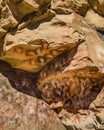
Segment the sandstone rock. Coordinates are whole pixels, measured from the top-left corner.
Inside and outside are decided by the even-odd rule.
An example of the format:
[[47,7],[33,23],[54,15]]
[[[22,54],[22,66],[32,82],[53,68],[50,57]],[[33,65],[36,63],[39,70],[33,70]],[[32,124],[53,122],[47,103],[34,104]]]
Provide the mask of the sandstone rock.
[[[28,27],[21,30],[17,30],[17,32],[15,32],[15,34],[8,33],[5,38],[5,44],[4,42],[5,49],[9,48],[9,46],[19,44],[26,44],[31,43],[31,42],[36,40],[37,39],[44,39],[50,43],[50,46],[55,46],[56,44],[58,45],[62,43],[66,43],[64,44],[71,43],[75,43],[84,39],[84,37],[80,34],[74,33],[74,29],[70,27],[70,25],[73,21],[73,18],[74,20],[76,16],[73,14],[69,15],[58,15],[55,17],[50,21],[45,22],[41,23],[33,24],[29,25]],[[8,44],[9,42],[10,40],[12,44],[10,45]]]
[[6,30],[5,30],[2,28],[0,28],[0,39],[6,34]]
[[104,18],[98,14],[94,12],[94,11],[90,9],[90,10],[87,11],[85,18],[88,24],[90,25],[97,30],[102,31],[104,31]]
[[65,13],[63,14],[67,13],[65,14],[72,12],[72,10],[73,10],[78,13],[84,16],[86,12],[89,7],[89,4],[85,1],[87,0],[64,0],[60,1],[60,0],[55,1],[57,0],[52,0],[52,9],[56,10],[57,13]]
[[44,15],[37,16],[33,16],[28,20],[25,22],[21,22],[23,23],[19,24],[18,29],[20,30],[24,28],[30,24],[35,23],[33,24],[37,23],[36,24],[39,22],[43,21],[47,19],[51,19],[55,16],[55,12],[51,10],[47,10],[48,11],[43,14]]
[[97,100],[93,100],[95,101],[91,103],[90,108],[90,109],[94,111],[97,119],[100,124],[101,124],[99,129],[103,130],[104,128],[104,113],[103,115],[104,111],[104,86],[103,89],[101,91],[98,95],[96,99]]
[[[99,42],[93,43],[93,41],[91,45],[91,41],[88,46],[88,50],[89,54],[90,57],[95,64],[97,66],[98,66],[101,72],[104,72],[104,61],[102,57],[104,56],[104,50],[103,52],[104,46],[104,42]],[[93,53],[92,51],[93,49]]]
[[52,60],[64,52],[69,50],[70,52],[70,48],[71,49],[78,45],[73,43],[71,44],[61,44],[61,46],[50,47],[49,43],[46,41],[42,39],[38,39],[40,40],[34,41],[34,45],[27,45],[23,44],[17,45],[12,47],[6,51],[2,52],[5,54],[1,56],[0,55],[0,59],[7,62],[14,68],[20,69],[23,70],[30,72],[37,72],[41,69]]
[[[72,129],[73,130],[77,129],[80,130],[78,129],[83,130],[95,130],[95,129],[99,130],[100,126],[101,128],[100,124],[96,118],[96,117],[93,111],[87,110],[80,110],[78,114],[68,113],[64,111],[62,111],[62,113],[58,116],[62,117],[62,121],[64,125],[65,124],[66,125],[68,130]],[[103,130],[102,128],[101,130]],[[63,115],[65,116],[62,116]]]
[[[82,68],[86,66],[98,66],[101,72],[104,72],[104,42],[100,38],[94,29],[91,28],[84,19],[80,15],[88,17],[89,13],[93,14],[94,20],[96,16],[98,21],[90,24],[93,26],[93,23],[97,30],[103,31],[103,25],[103,18],[96,14],[98,13],[104,17],[104,4],[103,0],[42,0],[6,0],[0,0],[0,13],[1,25],[7,32],[1,28],[1,35],[2,39],[0,45],[0,52],[3,56],[1,45],[4,43],[3,51],[6,51],[10,48],[16,45],[25,44],[30,46],[37,45],[36,40],[43,39],[49,42],[50,48],[58,47],[64,44],[69,46],[69,43],[77,43],[78,45],[74,51],[70,51],[70,56],[66,55],[67,53],[61,57],[53,59],[50,63],[51,65],[53,68],[48,68],[49,71],[47,72],[47,69],[44,71],[41,70],[40,74],[43,81],[46,74],[42,72],[44,72],[50,73],[51,72],[59,74],[59,69],[55,70],[54,66],[61,68],[62,73],[67,73],[67,71],[74,69]],[[1,75],[0,76],[0,129],[3,130],[26,130],[24,129],[31,130],[59,130],[57,129],[64,130],[74,130],[78,129],[83,130],[103,130],[104,128],[104,93],[103,88],[94,101],[90,106],[89,109],[84,110],[80,110],[75,114],[67,112],[63,109],[58,116],[53,112],[45,102],[34,97],[27,96],[27,95],[12,88],[6,79]],[[13,81],[14,84],[12,84],[15,89],[14,85],[21,87],[21,82],[24,87],[25,81],[21,79],[24,78],[21,73],[19,82],[17,77],[13,78],[15,74],[13,74],[12,80],[10,75],[8,79]],[[92,7],[96,13],[95,14],[91,9],[87,12],[88,8]],[[59,118],[61,119],[66,128],[61,124]],[[69,58],[67,63],[65,59]],[[81,15],[76,14],[75,12],[79,13]],[[93,22],[91,21],[92,15],[89,22]],[[4,70],[0,65],[1,69],[0,70]],[[29,52],[30,55],[34,53]],[[14,54],[11,53],[12,58]],[[98,23],[100,20],[101,19],[101,23]],[[23,54],[21,57],[24,59]],[[91,7],[88,7],[90,3]],[[14,82],[13,79],[17,79]],[[60,102],[58,105],[62,105]],[[52,73],[47,76],[49,77]],[[28,88],[32,85],[29,85]],[[15,73],[17,75],[19,73]],[[51,63],[56,62],[53,64]],[[102,33],[103,38],[103,32]],[[41,53],[38,54],[41,55]]]
[[76,53],[68,67],[65,68],[63,72],[67,72],[66,71],[75,69],[82,68],[88,66],[94,66],[94,63],[92,62],[88,53],[87,46],[87,44],[83,43],[79,45]]
[[89,3],[93,8],[96,12],[103,16],[104,16],[104,1],[102,0],[88,0]]
[[26,15],[35,11],[37,11],[35,12],[39,11],[39,5],[35,2],[37,1],[31,0],[27,1],[29,0],[25,0],[23,1],[17,5],[17,8],[19,11],[20,12],[24,15]]
[[104,88],[102,88],[102,89],[96,98],[91,104],[89,108],[89,110],[79,110],[79,113],[73,114],[74,113],[69,113],[64,110],[63,109],[59,115],[59,117],[63,118],[62,119],[63,124],[65,124],[66,125],[68,130],[73,129],[71,130],[75,130],[77,127],[77,129],[86,130],[95,130],[95,129],[99,130],[103,130],[104,128]]
[[68,128],[74,130],[75,128],[83,130],[83,129],[86,130],[95,130],[95,129],[99,130],[103,130],[104,128],[104,88],[103,88],[100,93],[99,93],[97,97],[92,103],[90,106],[90,110],[81,110],[80,109],[79,114],[67,113],[65,110],[61,111],[60,115],[59,113],[59,117],[62,117],[62,121],[67,127]]
[[9,10],[10,10],[17,21],[20,22],[24,16],[22,13],[21,14],[17,8],[18,2],[13,1],[9,0],[7,1],[6,2],[7,6],[8,4]]
[[104,113],[103,115],[104,111],[104,108],[98,108],[98,110],[97,108],[98,112],[96,112],[96,116],[100,124],[101,124],[99,129],[102,130],[104,129]]
[[64,3],[63,5],[64,1],[61,1],[57,0],[59,1],[52,0],[51,3],[51,8],[57,12],[55,13],[62,14],[69,14],[73,12],[73,10],[65,6],[66,4],[67,6],[67,2],[65,5]]
[[59,117],[61,117],[63,124],[65,124],[66,125],[68,130],[73,129],[71,130],[75,130],[77,127],[77,129],[86,130],[95,130],[95,129],[99,130],[103,130],[104,128],[104,115],[103,117],[104,113],[104,89],[103,87],[100,93],[99,93],[97,97],[91,104],[89,108],[89,111],[88,109],[86,110],[79,110],[79,112],[75,114],[71,113],[66,112],[68,111],[63,110],[59,113]]
[[43,1],[33,0],[30,1],[26,0],[21,0],[23,1],[18,0],[14,1],[16,0],[11,1],[13,0],[9,0],[5,2],[7,3],[6,4],[10,7],[9,8],[11,11],[13,15],[16,19],[17,21],[21,22],[22,19],[26,19],[24,17],[28,15],[32,15],[33,12],[34,14],[37,13],[36,15],[39,14],[37,15],[41,15],[47,11],[48,7],[48,5],[49,5],[51,0],[41,0]]
[[7,6],[3,8],[1,12],[1,16],[0,23],[2,28],[6,30],[8,30],[8,29],[16,27],[18,23],[14,17],[8,6],[6,5]]
[[[85,20],[78,15],[73,13],[72,14],[64,15],[57,15],[50,21],[42,23],[36,24],[37,25],[32,24],[27,27],[29,28],[25,28],[19,31],[15,32],[15,34],[9,33],[6,35],[4,43],[4,50],[6,50],[12,46],[16,45],[17,44],[26,44],[31,43],[31,42],[36,40],[37,39],[44,39],[50,43],[50,46],[60,45],[58,44],[62,43],[75,43],[85,39],[85,51],[80,51],[84,49],[82,49],[78,51],[73,59],[73,60],[69,66],[66,70],[73,68],[77,68],[88,65],[96,65],[101,69],[99,70],[104,71],[103,64],[104,66],[104,62],[102,59],[102,55],[103,53],[101,49],[98,50],[99,47],[103,48],[103,43],[96,32],[89,26],[88,25]],[[100,51],[101,53],[99,53]],[[100,54],[100,56],[98,55]]]
[[[89,27],[86,23],[86,21],[79,19],[81,20],[78,19],[74,20],[73,19],[73,24],[72,26],[74,30],[78,30],[74,32],[80,32],[78,33],[82,34],[85,39],[86,42],[85,43],[87,47],[87,52],[88,56],[87,56],[90,61],[96,65],[94,66],[98,66],[100,70],[100,71],[104,72],[104,68],[103,65],[104,67],[104,62],[102,56],[103,58],[103,53],[104,43],[100,38],[96,32],[97,31],[95,31]],[[81,54],[79,53],[82,51],[78,52],[78,55],[76,53],[77,57],[79,55],[80,56]],[[75,61],[77,58],[79,57],[75,58]],[[79,61],[81,61],[81,59],[79,58],[80,60]],[[80,62],[77,62],[77,63],[78,64]],[[80,22],[81,21],[83,22]]]
[[[56,74],[52,74],[46,78],[42,81],[41,82],[39,86],[38,84],[38,88],[42,93],[42,99],[46,101],[53,109],[60,109],[58,110],[64,109],[70,112],[72,112],[74,113],[81,109],[88,109],[90,104],[93,102],[103,87],[104,81],[104,74],[100,73],[96,67],[83,67],[85,68],[71,70],[63,73]],[[60,104],[61,102],[61,106]],[[58,105],[59,103],[59,107]]]
[[31,97],[19,92],[12,88],[8,81],[4,76],[0,74],[0,129],[3,130],[10,130],[12,129],[19,130],[23,129],[22,130],[42,130],[42,129],[47,130],[56,130],[60,129],[61,130],[65,130],[65,128],[61,123],[59,119],[55,113],[51,110],[50,109],[48,105],[42,101],[35,98]]

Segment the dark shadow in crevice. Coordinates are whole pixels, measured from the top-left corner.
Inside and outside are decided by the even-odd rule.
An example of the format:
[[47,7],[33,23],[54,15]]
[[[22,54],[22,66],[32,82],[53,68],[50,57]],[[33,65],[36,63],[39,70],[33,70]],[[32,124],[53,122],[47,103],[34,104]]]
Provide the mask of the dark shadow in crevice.
[[12,87],[19,91],[31,96],[39,98],[41,98],[41,92],[38,90],[36,85],[37,81],[37,74],[27,72],[15,69],[12,68],[9,63],[5,62],[1,60],[0,61],[0,73],[1,73],[6,77],[7,77]]
[[97,33],[99,37],[103,40],[104,40],[104,31],[101,31],[97,30]]
[[54,17],[46,19],[33,23],[32,23],[26,27],[29,28],[27,29],[33,30],[38,28],[40,24],[46,23],[51,21],[53,18]]

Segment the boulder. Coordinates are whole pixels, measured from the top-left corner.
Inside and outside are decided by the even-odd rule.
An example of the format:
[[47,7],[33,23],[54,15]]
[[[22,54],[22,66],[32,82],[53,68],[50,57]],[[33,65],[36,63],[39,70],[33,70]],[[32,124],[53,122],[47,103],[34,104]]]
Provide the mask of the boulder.
[[97,13],[93,11],[95,10],[89,9],[86,14],[85,18],[88,24],[94,28],[99,31],[102,31],[103,33],[104,29],[104,17],[101,16]]
[[48,10],[44,13],[42,15],[36,16],[36,15],[32,17],[31,17],[26,21],[25,21],[18,25],[18,30],[20,30],[26,27],[30,24],[37,24],[39,22],[45,21],[47,19],[51,19],[55,16],[55,12],[54,11],[49,9],[50,10]]
[[[5,40],[4,47],[5,45],[5,50],[7,50],[12,45],[12,46],[18,44],[26,44],[30,43],[29,44],[33,42],[37,39],[44,39],[49,42],[51,46],[55,46],[57,43],[57,45],[63,43],[67,44],[70,43],[75,43],[79,41],[84,40],[84,38],[81,34],[74,32],[74,29],[70,26],[73,22],[74,20],[77,16],[73,13],[69,15],[61,15],[61,14],[56,16],[50,21],[45,22],[41,23],[31,24],[25,28],[21,30],[18,30],[14,33],[16,34],[9,33],[6,35]],[[9,43],[10,40],[12,44],[11,45],[7,43]],[[34,18],[33,22],[35,20]]]
[[19,92],[11,87],[10,83],[8,82],[7,78],[0,74],[0,111],[0,129],[3,130],[14,130],[12,129],[18,130],[22,130],[20,129],[27,130],[35,130],[33,129],[40,130],[56,130],[60,129],[61,130],[65,130],[65,128],[60,121],[56,113],[54,113],[44,101],[36,99],[36,98],[31,97]]
[[[104,9],[104,0],[29,0],[1,0],[0,3],[0,57],[3,56],[4,60],[0,60],[0,71],[3,74],[0,74],[0,130],[56,130],[60,129],[61,130],[103,130],[104,128],[104,91],[102,87],[101,91],[97,94],[97,96],[91,103],[88,109],[80,109],[77,113],[69,112],[63,109],[52,111],[54,104],[50,106],[38,96],[35,95],[39,84],[44,82],[43,80],[50,78],[54,74],[54,79],[59,79],[61,85],[66,85],[68,82],[64,77],[67,72],[82,68],[85,70],[86,66],[89,67],[96,66],[98,71],[102,73],[104,72],[104,27],[103,23]],[[35,71],[34,66],[36,67],[36,63],[39,69]],[[18,66],[17,68],[13,68],[12,64]],[[60,103],[56,106],[62,107],[62,104]],[[1,63],[7,60],[6,64],[1,64]],[[62,75],[64,82],[62,82],[61,77]],[[73,48],[71,50],[70,48],[72,44]],[[75,82],[74,77],[72,82]],[[52,79],[51,81],[53,85],[54,84]],[[21,45],[23,47],[21,50]],[[60,77],[56,75],[61,75]],[[45,60],[48,59],[48,62]],[[84,82],[81,84],[84,85]],[[99,31],[99,33],[95,31]],[[57,94],[57,92],[53,94]]]
[[17,10],[18,8],[19,12],[21,12],[24,16],[30,13],[39,11],[39,5],[35,2],[37,1],[31,0],[27,1],[29,0],[25,0],[21,2],[17,5]]
[[0,22],[1,26],[3,29],[8,30],[12,28],[15,28],[16,27],[18,23],[16,19],[14,17],[11,11],[7,5],[3,8],[2,7],[1,13],[1,17]]
[[89,3],[97,13],[103,16],[104,16],[104,1],[102,0],[88,0]]
[[78,13],[79,13],[79,14],[84,16],[86,12],[89,7],[89,4],[85,1],[87,0],[60,0],[62,1],[59,0],[55,1],[57,0],[52,0],[51,4],[51,8],[55,10],[57,13],[62,14],[67,14],[71,12],[72,12],[72,10]]
[[32,14],[39,15],[40,15],[46,12],[48,8],[48,4],[49,5],[51,0],[44,0],[40,1],[36,0],[29,0],[31,1],[25,0],[20,1],[22,0],[15,0],[17,1],[13,0],[9,0],[5,2],[7,3],[6,4],[10,7],[9,8],[11,11],[13,15],[16,19],[17,21],[22,22],[20,21],[26,19],[25,16],[28,17],[27,15],[29,15],[29,18]]

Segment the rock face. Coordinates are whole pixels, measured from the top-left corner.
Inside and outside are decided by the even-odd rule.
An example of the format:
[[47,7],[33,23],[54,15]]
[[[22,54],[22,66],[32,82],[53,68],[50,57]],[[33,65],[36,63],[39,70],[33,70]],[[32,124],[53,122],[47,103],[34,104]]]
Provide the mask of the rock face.
[[1,0],[0,3],[0,74],[0,130],[59,130],[104,130],[104,91],[103,87],[104,75],[104,26],[104,4],[103,0],[29,0]]
[[87,0],[59,0],[55,1],[57,0],[52,0],[52,9],[54,9],[57,13],[62,14],[62,13],[65,14],[66,12],[66,14],[71,12],[71,10],[73,10],[82,15],[85,15],[86,12],[89,7],[89,4],[85,1]]
[[[89,24],[94,28],[96,28],[96,30],[103,31],[104,31],[104,18],[97,13],[96,13],[92,10],[90,9],[86,14],[85,18],[88,24]],[[97,19],[97,20],[96,21],[96,19]]]
[[89,0],[88,1],[90,5],[91,3],[91,5],[96,12],[103,16],[104,16],[104,1],[102,0],[91,0],[93,1]]
[[49,43],[46,41],[41,39],[39,40],[34,41],[34,46],[32,45],[28,45],[22,44],[14,46],[8,50],[3,53],[5,54],[1,56],[0,59],[9,63],[10,63],[13,68],[15,68],[23,70],[30,72],[37,72],[41,69],[52,60],[58,56],[59,55],[65,52],[65,51],[69,51],[76,46],[78,45],[73,43],[69,44],[61,44],[60,46],[50,47]]
[[0,75],[0,86],[3,86],[1,87],[0,88],[0,124],[0,129],[3,130],[9,130],[13,129],[18,130],[24,129],[23,130],[29,129],[27,130],[32,130],[36,129],[37,130],[41,130],[47,128],[47,130],[51,130],[55,129],[56,130],[58,129],[65,130],[64,126],[60,123],[60,121],[57,117],[57,116],[54,112],[50,110],[49,106],[44,102],[40,100],[38,100],[32,97],[30,97],[13,89],[10,85],[8,81],[4,76]]
[[[104,81],[104,74],[98,73],[95,67],[86,67],[88,68],[78,69],[74,70],[65,72],[60,74],[54,75],[52,75],[47,78],[41,82],[41,83],[38,87],[38,88],[42,93],[42,97],[46,102],[50,104],[53,109],[65,109],[70,112],[75,112],[80,109],[88,109],[88,108],[91,103],[96,97],[97,95],[103,87]],[[58,105],[59,103],[59,107]]]

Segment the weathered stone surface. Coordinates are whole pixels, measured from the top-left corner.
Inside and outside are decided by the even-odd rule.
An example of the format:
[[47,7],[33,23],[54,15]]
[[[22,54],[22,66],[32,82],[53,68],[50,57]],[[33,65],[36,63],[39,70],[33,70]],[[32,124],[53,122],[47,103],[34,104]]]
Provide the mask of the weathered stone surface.
[[97,30],[102,31],[104,31],[104,17],[103,17],[96,13],[91,9],[87,11],[85,18],[88,24],[90,25]]
[[48,19],[52,19],[55,15],[55,12],[51,10],[46,10],[48,11],[43,14],[39,16],[31,16],[26,22],[22,22],[20,25],[19,23],[18,30],[20,30],[24,28],[30,24],[33,24],[31,23],[36,24],[34,23],[38,24],[37,23]]
[[[90,44],[88,46],[89,55],[91,59],[92,59],[96,66],[98,66],[101,72],[104,72],[104,60],[103,59],[104,53],[103,48],[104,50],[104,42],[99,42],[101,41],[97,42],[94,44],[92,41],[92,45],[90,41]],[[93,50],[93,51],[92,52],[92,50]]]
[[40,39],[35,41],[34,40],[34,45],[27,45],[23,44],[17,45],[12,47],[6,51],[2,52],[5,54],[1,56],[0,55],[0,59],[7,62],[14,68],[24,70],[30,72],[37,72],[41,69],[47,64],[58,56],[66,51],[70,50],[76,46],[78,45],[74,43],[66,44],[61,44],[60,46],[58,45],[54,47],[50,47],[50,43],[49,43],[46,41],[42,39]]
[[[87,56],[90,61],[95,64],[96,67],[97,65],[102,72],[104,71],[104,66],[103,68],[104,64],[103,57],[104,52],[103,54],[104,43],[100,38],[96,32],[97,31],[95,31],[88,26],[85,21],[84,21],[79,18],[81,20],[75,19],[77,20],[74,20],[72,25],[73,29],[78,30],[75,32],[78,32],[83,35],[83,38],[84,36],[86,43],[85,41],[88,56]],[[78,55],[76,52],[75,59],[76,60],[78,61],[77,63],[78,65],[81,60],[80,57],[82,52],[84,51],[78,51]],[[84,56],[83,54],[82,58]],[[80,66],[82,63],[81,61],[81,63]],[[78,60],[79,58],[79,61]]]
[[13,14],[16,19],[16,20],[20,22],[23,18],[29,14],[30,15],[33,13],[38,13],[35,15],[41,15],[47,11],[48,7],[49,3],[50,5],[51,0],[41,0],[43,1],[33,0],[30,1],[26,0],[21,0],[23,1],[18,0],[14,1],[16,0],[11,1],[13,0],[9,0],[5,3],[9,6],[9,8]]
[[[62,73],[67,73],[69,70],[81,68],[87,66],[98,66],[101,72],[104,72],[104,43],[102,40],[104,36],[103,34],[104,28],[103,21],[103,17],[96,14],[98,13],[104,17],[104,0],[33,0],[0,0],[0,11],[1,29],[0,50],[1,55],[2,46],[4,42],[4,46],[3,50],[7,50],[15,45],[22,44],[29,44],[33,45],[37,43],[36,40],[39,39],[43,39],[49,42],[51,48],[61,46],[63,43],[67,45],[70,43],[79,43],[81,44],[72,51],[70,49],[70,53],[64,53],[64,55],[59,55],[60,57],[53,59],[51,63],[51,60],[48,68],[47,64],[41,73],[40,72],[41,81],[48,77],[52,74],[58,74],[60,69]],[[32,130],[46,130],[46,128],[52,130],[56,130],[60,129],[65,130],[74,130],[78,129],[83,130],[104,130],[104,99],[103,97],[104,93],[103,88],[95,100],[90,106],[88,110],[79,110],[77,114],[68,113],[63,109],[59,115],[59,116],[62,121],[67,127],[65,129],[62,125],[56,115],[49,107],[46,103],[33,97],[28,96],[15,90],[10,87],[7,87],[10,89],[2,89],[7,88],[6,86],[9,86],[6,79],[1,76],[0,79],[0,85],[1,91],[0,95],[2,99],[0,101],[0,113],[1,117],[0,120],[0,124],[1,130],[19,130],[23,129]],[[28,79],[26,83],[25,76],[23,77],[21,72],[20,80],[12,75],[12,79],[7,71],[9,77],[14,83],[13,88],[15,85],[21,88],[21,82],[23,86],[28,88],[32,85],[26,86],[32,79],[27,76]],[[90,24],[94,27],[96,27],[99,32],[101,37],[99,37],[95,30],[90,27],[84,19],[80,15],[88,17],[89,13],[93,13],[91,15],[89,25],[93,17],[94,21]],[[23,91],[27,91],[25,87]],[[10,98],[12,94],[14,98]],[[79,13],[81,15],[76,14],[75,12]],[[88,7],[90,9],[87,13]],[[17,71],[16,75],[19,75]],[[48,75],[45,75],[47,71]],[[96,12],[94,14],[93,10]],[[94,20],[96,16],[96,21]],[[82,43],[81,41],[86,41]],[[13,79],[16,79],[15,82]],[[2,26],[4,30],[2,30]],[[2,70],[2,66],[0,69]],[[21,99],[20,101],[19,96]],[[2,95],[5,94],[5,96]]]
[[88,109],[90,104],[93,102],[103,87],[104,81],[104,74],[100,73],[96,67],[84,67],[86,68],[77,69],[68,71],[63,73],[57,74],[52,74],[46,78],[38,85],[38,89],[42,92],[42,99],[46,101],[53,109],[64,109],[70,112],[72,112],[74,113],[81,109]]
[[74,29],[70,27],[70,23],[71,25],[76,16],[73,14],[69,15],[58,15],[55,17],[50,21],[44,22],[39,24],[37,23],[36,25],[32,24],[33,25],[28,26],[28,28],[23,29],[20,31],[15,32],[15,34],[8,33],[5,38],[5,48],[6,50],[9,46],[8,44],[10,40],[14,45],[19,44],[24,44],[29,43],[36,40],[37,39],[44,39],[50,43],[52,45],[50,46],[55,46],[56,44],[67,43],[74,43],[80,41],[78,40],[83,40],[84,38],[81,34],[74,32]]
[[99,130],[103,130],[104,128],[104,87],[98,95],[96,99],[92,103],[89,108],[89,110],[79,110],[79,113],[75,114],[71,113],[67,113],[65,110],[61,111],[61,114],[60,112],[59,117],[62,117],[62,122],[67,126],[68,130],[71,130],[69,129],[75,130],[77,127],[77,129],[86,130],[95,130],[95,129]]
[[[78,51],[78,54],[74,57],[75,61],[72,61],[73,63],[69,64],[72,65],[75,67],[78,65],[79,66],[81,65],[82,67],[83,63],[82,61],[81,63],[81,59],[83,60],[80,56],[84,57],[84,63],[85,62],[84,66],[87,65],[92,62],[99,67],[103,72],[104,68],[103,67],[104,61],[100,59],[102,59],[102,56],[103,52],[101,51],[100,56],[100,58],[98,52],[98,47],[100,48],[100,45],[102,49],[103,48],[103,46],[102,41],[94,30],[90,28],[87,24],[80,16],[73,13],[69,15],[58,15],[55,17],[50,21],[45,23],[41,23],[41,24],[36,26],[39,28],[33,27],[37,25],[35,25],[27,26],[29,27],[16,32],[15,35],[13,34],[8,33],[5,38],[5,43],[4,49],[6,50],[12,46],[18,44],[22,44],[31,43],[31,42],[36,40],[37,39],[44,39],[48,41],[49,43],[53,43],[49,46],[55,46],[56,44],[65,43],[74,43],[80,41],[84,39],[86,40],[85,45],[86,50],[86,54],[83,54],[84,51]],[[73,65],[74,62],[78,62],[77,63],[77,65]],[[91,61],[87,58],[89,58],[93,61]],[[11,46],[10,44],[11,42]],[[92,51],[93,49],[93,53]],[[101,49],[99,50],[100,51]]]
[[65,72],[69,70],[75,69],[82,68],[86,66],[94,66],[94,63],[92,62],[88,53],[87,44],[83,43],[79,45],[77,51],[70,64],[68,64],[70,65],[66,67],[63,72]]
[[[62,113],[58,116],[62,117],[62,115],[64,115],[62,119],[62,122],[67,126],[67,130],[71,130],[69,129],[73,130],[77,129],[80,130],[78,129],[83,130],[97,130],[95,129],[100,130],[99,128],[102,127],[96,118],[95,113],[93,111],[89,110],[80,110],[79,113],[75,114],[71,113],[66,113],[68,112],[62,111]],[[101,130],[103,130],[102,128]]]
[[[18,11],[17,7],[18,1],[16,2],[17,1],[8,0],[8,2],[7,0],[5,4],[9,7],[9,8],[15,18],[19,23],[24,16],[23,15],[23,14]],[[21,2],[21,1],[20,0],[20,2]]]
[[8,81],[4,76],[0,74],[0,130],[37,130],[56,130],[60,129],[61,130],[65,130],[64,126],[61,123],[59,119],[55,113],[51,110],[50,109],[48,105],[44,102],[40,100],[35,99],[37,98],[30,97],[24,94],[17,91],[11,87]]
[[87,0],[59,0],[55,1],[57,0],[52,0],[52,6],[51,4],[53,10],[54,9],[57,13],[61,13],[66,14],[72,12],[72,10],[73,10],[82,15],[85,15],[86,12],[89,7],[89,4],[85,1]]
[[91,4],[91,5],[96,12],[103,16],[104,16],[104,1],[102,0],[88,0],[89,4]]
[[6,5],[3,9],[2,7],[1,16],[0,23],[2,28],[6,30],[8,30],[8,29],[16,27],[18,23],[14,17],[8,6]]
[[24,0],[18,4],[17,7],[17,8],[19,11],[20,12],[24,15],[26,15],[35,11],[39,11],[39,5],[35,2],[37,1],[31,0],[27,1],[29,0]]

